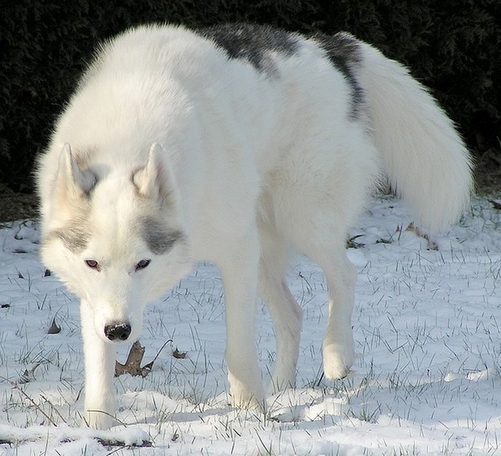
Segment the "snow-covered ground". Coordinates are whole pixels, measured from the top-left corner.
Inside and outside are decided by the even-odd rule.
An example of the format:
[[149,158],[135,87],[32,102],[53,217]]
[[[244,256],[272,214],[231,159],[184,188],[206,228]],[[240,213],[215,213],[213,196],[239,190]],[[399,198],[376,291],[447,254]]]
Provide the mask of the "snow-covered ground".
[[[80,428],[83,399],[83,357],[80,337],[78,303],[53,276],[47,275],[38,258],[38,231],[34,222],[7,224],[0,231],[0,443],[0,455],[230,455],[488,455],[501,454],[501,242],[501,213],[485,199],[474,199],[470,213],[447,234],[434,238],[439,250],[427,249],[432,245],[415,230],[405,230],[411,220],[402,202],[387,197],[376,199],[351,234],[356,237],[348,254],[359,270],[356,305],[353,321],[357,358],[350,377],[331,383],[322,379],[321,344],[327,313],[325,282],[319,269],[304,257],[295,258],[290,275],[291,288],[304,310],[305,317],[298,369],[298,388],[268,398],[269,413],[265,416],[229,407],[226,369],[223,359],[225,344],[224,304],[219,271],[211,265],[201,265],[163,299],[147,307],[141,344],[146,348],[144,364],[152,360],[165,342],[170,340],[155,362],[151,373],[145,378],[126,375],[115,378],[119,423],[111,431],[101,432]],[[260,304],[258,319],[258,347],[264,381],[269,381],[275,355],[273,330],[266,309]],[[47,334],[54,320],[62,330],[55,334]],[[123,346],[118,359],[123,362],[130,347]],[[172,356],[175,349],[187,356]],[[141,446],[124,448],[119,443]]]

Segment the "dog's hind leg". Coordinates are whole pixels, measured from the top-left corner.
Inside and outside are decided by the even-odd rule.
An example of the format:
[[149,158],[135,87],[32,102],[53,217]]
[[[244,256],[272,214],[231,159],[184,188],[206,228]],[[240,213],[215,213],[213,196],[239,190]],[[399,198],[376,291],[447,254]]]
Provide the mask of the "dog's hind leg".
[[294,247],[320,266],[325,274],[329,297],[329,314],[327,328],[323,342],[323,350],[324,372],[326,377],[331,380],[346,377],[354,361],[354,345],[351,320],[354,305],[355,295],[356,269],[347,257],[345,243],[348,230],[344,215],[348,211],[336,211],[336,205],[329,202],[321,205],[315,202],[303,201],[300,208],[288,217],[289,222],[288,229]]
[[316,239],[322,239],[324,243],[318,243],[313,240],[306,245],[303,251],[324,270],[329,291],[329,315],[327,328],[323,343],[324,373],[329,380],[344,378],[348,373],[354,361],[354,346],[351,319],[354,305],[355,295],[356,269],[347,257],[343,237],[339,238],[332,234],[328,237],[319,235]]
[[343,248],[333,252],[331,258],[325,258],[317,257],[317,262],[323,269],[326,276],[329,292],[329,316],[327,328],[323,343],[324,372],[327,378],[331,380],[346,377],[354,361],[354,345],[351,320],[355,301],[355,286],[357,274],[356,269],[347,257],[345,249]]
[[94,314],[88,303],[84,300],[81,301],[81,313],[82,331],[85,362],[85,393],[84,422],[87,426],[98,429],[107,429],[111,427],[115,410],[113,383],[115,365],[116,349],[112,343],[107,343],[97,335],[94,325]]
[[286,274],[288,255],[288,247],[284,239],[277,233],[273,223],[260,220],[261,244],[261,256],[259,274],[259,292],[271,315],[276,335],[276,361],[271,386],[272,391],[276,392],[289,387],[295,387],[296,374],[303,313],[301,308],[297,303],[291,293],[286,280]]

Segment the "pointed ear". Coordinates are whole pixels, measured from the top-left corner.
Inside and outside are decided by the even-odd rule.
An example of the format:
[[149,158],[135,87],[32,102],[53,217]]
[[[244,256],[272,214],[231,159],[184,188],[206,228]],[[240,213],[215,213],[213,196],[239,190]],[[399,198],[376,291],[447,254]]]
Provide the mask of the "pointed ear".
[[79,166],[73,154],[69,144],[65,144],[60,154],[59,163],[54,189],[57,197],[60,203],[71,204],[83,199],[87,199],[90,192],[96,184],[97,179],[94,173],[90,170],[82,170]]
[[149,151],[148,161],[146,165],[134,173],[132,177],[132,181],[139,195],[148,198],[158,200],[161,204],[168,203],[173,204],[177,201],[176,194],[177,194],[174,176],[168,166],[162,161],[161,157],[163,153],[161,146],[157,143],[153,143]]

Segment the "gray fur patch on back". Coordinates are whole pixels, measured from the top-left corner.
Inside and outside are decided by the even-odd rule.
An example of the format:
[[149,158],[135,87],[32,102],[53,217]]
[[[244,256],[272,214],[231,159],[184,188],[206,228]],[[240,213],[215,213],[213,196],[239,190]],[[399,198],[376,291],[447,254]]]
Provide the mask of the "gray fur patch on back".
[[312,37],[321,47],[326,53],[333,66],[343,74],[351,89],[352,104],[349,117],[353,120],[358,120],[364,105],[364,92],[357,78],[357,74],[361,66],[362,58],[359,41],[348,33],[338,33],[332,36],[317,34]]
[[265,73],[271,77],[278,77],[279,75],[270,53],[280,53],[286,56],[292,56],[299,48],[298,40],[294,34],[267,26],[254,25],[250,24],[226,24],[197,30],[196,33],[211,40],[219,47],[224,50],[230,59],[239,59],[246,60],[255,67],[257,71]]
[[152,217],[145,217],[142,223],[141,231],[143,237],[148,247],[154,254],[159,255],[166,253],[170,250],[175,242],[183,239],[184,237],[183,233],[179,230],[170,230],[165,227],[162,222]]

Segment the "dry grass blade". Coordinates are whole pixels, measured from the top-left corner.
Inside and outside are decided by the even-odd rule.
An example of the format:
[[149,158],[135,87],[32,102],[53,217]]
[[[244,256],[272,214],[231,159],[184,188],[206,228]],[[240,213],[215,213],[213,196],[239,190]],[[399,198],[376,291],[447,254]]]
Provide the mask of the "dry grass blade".
[[165,342],[157,353],[151,362],[143,366],[144,376],[148,375],[149,372],[151,372],[154,363],[165,346],[168,342],[172,342],[172,340],[169,340]]
[[14,382],[2,376],[0,376],[0,380],[1,379],[9,383],[12,387],[16,389],[35,407],[48,421],[50,423],[57,428],[57,424],[53,421],[51,417],[45,413],[35,401],[24,391]]

